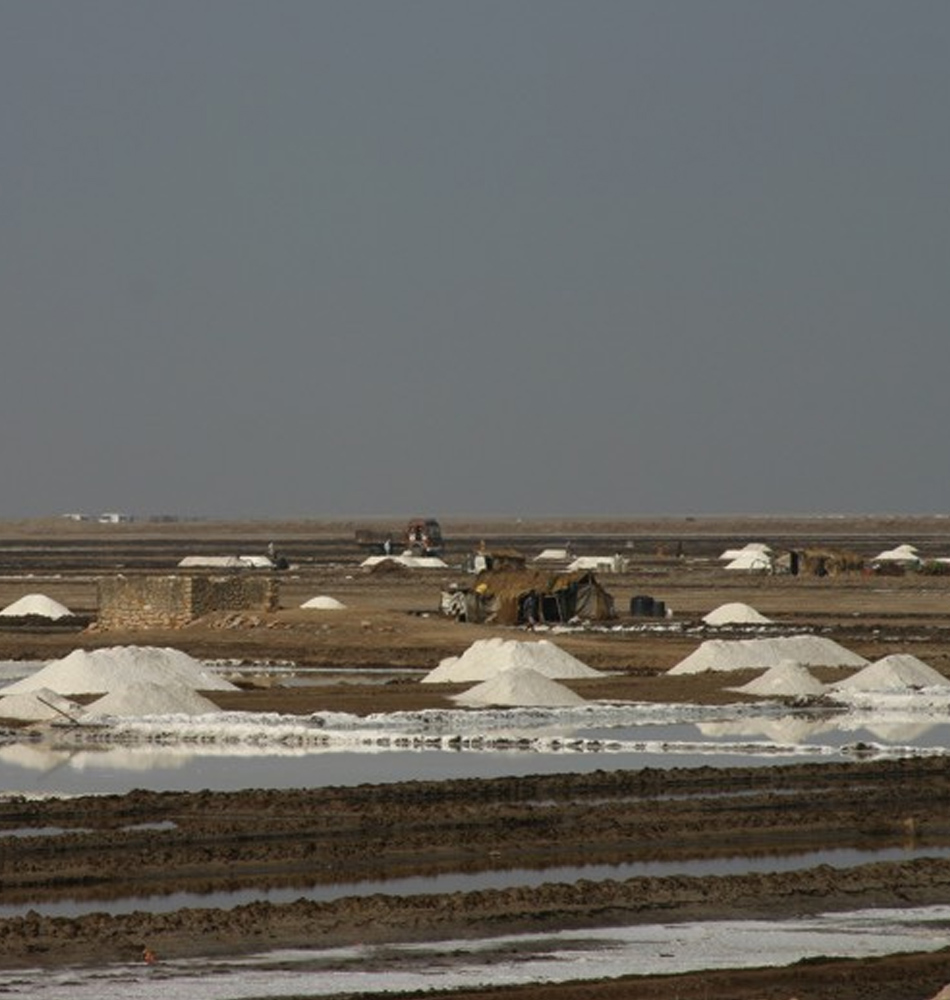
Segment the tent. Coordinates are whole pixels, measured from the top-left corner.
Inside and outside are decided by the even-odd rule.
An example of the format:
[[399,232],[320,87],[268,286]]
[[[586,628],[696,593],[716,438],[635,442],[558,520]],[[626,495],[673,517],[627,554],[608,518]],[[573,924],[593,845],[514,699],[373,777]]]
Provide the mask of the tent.
[[593,573],[586,571],[558,574],[536,569],[483,570],[477,577],[471,590],[456,592],[452,602],[442,601],[444,609],[468,621],[508,625],[567,622],[575,618],[597,621],[609,620],[615,616],[613,599],[598,582]]

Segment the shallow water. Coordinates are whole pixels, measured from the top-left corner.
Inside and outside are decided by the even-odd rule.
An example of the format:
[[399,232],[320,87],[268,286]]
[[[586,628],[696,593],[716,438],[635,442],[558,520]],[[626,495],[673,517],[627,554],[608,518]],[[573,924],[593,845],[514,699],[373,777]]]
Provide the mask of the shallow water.
[[[950,726],[946,709],[907,711],[905,705],[878,711],[821,708],[792,710],[768,701],[753,705],[716,706],[590,703],[575,709],[448,710],[382,715],[364,719],[335,712],[302,717],[225,713],[215,716],[117,720],[111,730],[52,729],[40,740],[18,733],[12,742],[0,746],[0,793],[55,795],[124,793],[139,787],[163,791],[229,791],[255,787],[299,788],[426,779],[485,778],[622,769],[706,766],[764,766],[791,759],[830,761],[870,755],[901,756],[917,753],[950,753]],[[42,663],[0,662],[0,681],[34,673]],[[253,665],[240,668],[246,672],[291,671],[292,666]],[[314,676],[340,671],[310,671]]]
[[345,882],[262,890],[253,889],[198,894],[183,892],[169,894],[86,901],[67,899],[50,902],[34,902],[0,906],[0,919],[21,916],[26,908],[45,916],[76,917],[95,912],[126,914],[137,910],[152,913],[167,913],[183,908],[229,908],[257,902],[289,903],[302,899],[315,902],[325,902],[351,896],[363,897],[378,894],[399,896],[534,887],[550,883],[573,883],[581,879],[621,881],[637,877],[731,875],[788,872],[824,865],[842,869],[875,862],[903,862],[923,858],[945,858],[950,856],[950,847],[893,847],[880,850],[834,849],[785,855],[722,857],[686,860],[637,862],[615,865],[564,866],[541,869],[516,869],[356,882]]
[[96,968],[26,969],[0,973],[0,991],[4,996],[80,1000],[204,1000],[333,995],[367,992],[441,990],[638,975],[673,974],[704,969],[785,966],[816,955],[861,958],[905,952],[935,951],[950,945],[950,908],[933,907],[903,910],[867,910],[782,921],[737,921],[658,924],[487,939],[304,951],[286,951],[228,958],[164,961],[160,955],[156,965],[121,963]]

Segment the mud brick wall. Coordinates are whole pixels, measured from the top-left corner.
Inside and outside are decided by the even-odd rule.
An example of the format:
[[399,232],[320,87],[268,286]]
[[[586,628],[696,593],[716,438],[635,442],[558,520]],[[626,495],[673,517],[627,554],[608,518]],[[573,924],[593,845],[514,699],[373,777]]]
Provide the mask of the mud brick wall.
[[100,580],[98,588],[98,627],[105,629],[165,629],[182,627],[195,619],[216,611],[274,611],[279,606],[277,581],[274,577],[237,574],[219,577],[189,574],[155,576],[151,575],[133,576],[121,575]]

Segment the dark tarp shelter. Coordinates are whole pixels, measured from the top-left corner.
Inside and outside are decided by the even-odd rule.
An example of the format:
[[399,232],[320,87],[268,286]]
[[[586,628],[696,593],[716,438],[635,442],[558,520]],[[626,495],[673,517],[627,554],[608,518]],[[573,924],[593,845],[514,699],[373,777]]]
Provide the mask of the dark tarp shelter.
[[472,622],[484,622],[508,625],[566,622],[576,618],[594,621],[604,621],[615,617],[613,600],[590,571],[555,574],[541,569],[500,569],[483,571],[477,576],[472,590],[457,592],[451,602],[442,602],[448,612]]

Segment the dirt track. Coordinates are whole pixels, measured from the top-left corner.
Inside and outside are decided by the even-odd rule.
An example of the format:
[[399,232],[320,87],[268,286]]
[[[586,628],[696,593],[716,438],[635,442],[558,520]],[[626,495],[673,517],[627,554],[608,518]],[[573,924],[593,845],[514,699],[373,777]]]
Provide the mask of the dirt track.
[[[309,885],[396,876],[650,860],[785,854],[838,847],[950,846],[950,767],[939,759],[902,762],[689,771],[629,772],[283,792],[261,789],[229,794],[148,793],[80,800],[0,803],[0,830],[54,826],[77,831],[52,837],[8,837],[0,862],[4,901],[28,906],[65,897],[100,901],[131,894]],[[703,917],[774,916],[867,906],[944,902],[950,900],[950,861],[929,860],[782,874],[652,878],[434,896],[349,898],[330,903],[256,904],[227,910],[54,919],[30,916],[0,921],[0,964],[136,961],[146,943],[163,955],[211,954],[298,944],[414,940]],[[442,576],[371,576],[320,564],[286,581],[285,610],[271,616],[207,620],[176,633],[148,635],[148,643],[176,646],[200,656],[287,659],[330,667],[428,667],[492,631],[409,613],[434,607]],[[910,650],[950,676],[945,618],[950,588],[946,578],[803,580],[724,578],[714,568],[653,556],[612,585],[621,608],[633,593],[648,590],[666,599],[686,620],[727,600],[744,600],[789,622],[821,619],[836,638],[869,657]],[[855,963],[810,963],[790,970],[710,974],[596,985],[492,990],[490,996],[546,997],[863,998],[924,1000],[950,979],[950,955],[937,954]],[[585,633],[563,639],[563,645],[592,665],[619,671],[613,679],[575,684],[585,696],[701,702],[735,700],[717,677],[660,678],[663,670],[698,645],[697,633]],[[266,688],[214,697],[223,708],[304,712],[325,709],[361,712],[445,705],[450,688],[401,679],[379,688],[340,683],[290,691]],[[77,646],[144,642],[140,635],[7,629],[0,632],[0,657],[57,656]],[[352,609],[327,619],[292,610],[302,597],[331,591]],[[41,588],[52,597],[89,592],[84,573]],[[126,829],[141,823],[163,823],[162,829]]]

